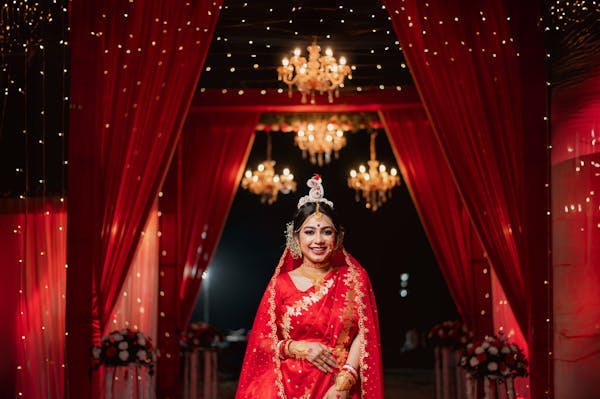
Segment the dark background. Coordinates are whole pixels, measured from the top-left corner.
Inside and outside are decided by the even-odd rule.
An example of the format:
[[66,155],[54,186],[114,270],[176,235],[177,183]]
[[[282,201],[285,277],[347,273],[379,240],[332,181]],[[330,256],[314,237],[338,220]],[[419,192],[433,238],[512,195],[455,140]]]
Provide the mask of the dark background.
[[[384,362],[385,367],[428,367],[432,360],[427,356],[412,356],[400,352],[406,330],[414,328],[423,333],[439,321],[456,318],[457,313],[405,185],[394,189],[392,199],[376,212],[366,209],[363,202],[356,202],[354,191],[347,187],[346,181],[349,170],[368,160],[369,134],[365,130],[347,134],[349,144],[341,150],[339,159],[321,167],[311,164],[302,158],[301,151],[293,144],[293,133],[271,133],[276,173],[280,173],[285,166],[291,169],[298,184],[297,192],[282,196],[272,205],[260,204],[260,198],[240,188],[236,195],[220,242],[209,268],[208,284],[203,286],[193,316],[195,320],[203,320],[207,291],[209,296],[209,322],[224,331],[241,328],[250,328],[261,297],[283,251],[285,225],[291,218],[300,197],[307,194],[306,180],[316,173],[322,174],[326,198],[332,200],[346,230],[345,247],[368,271],[375,291],[380,317]],[[266,133],[258,132],[246,167],[254,170],[259,163],[266,158]],[[377,158],[389,167],[398,165],[382,129],[377,135]],[[409,273],[408,296],[403,299],[400,294],[400,273]]]

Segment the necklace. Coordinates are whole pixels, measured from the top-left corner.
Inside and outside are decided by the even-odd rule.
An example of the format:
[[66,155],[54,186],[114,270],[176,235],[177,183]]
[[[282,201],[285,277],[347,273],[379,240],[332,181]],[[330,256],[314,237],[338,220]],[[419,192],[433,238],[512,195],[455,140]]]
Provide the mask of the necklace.
[[[310,266],[306,266],[303,264],[297,269],[302,276],[308,279],[312,282],[315,287],[319,287],[322,283],[325,277],[328,273],[330,269],[326,271],[323,273],[311,273],[306,270],[305,271],[305,267],[310,268]],[[323,269],[317,269],[320,270],[325,270]]]

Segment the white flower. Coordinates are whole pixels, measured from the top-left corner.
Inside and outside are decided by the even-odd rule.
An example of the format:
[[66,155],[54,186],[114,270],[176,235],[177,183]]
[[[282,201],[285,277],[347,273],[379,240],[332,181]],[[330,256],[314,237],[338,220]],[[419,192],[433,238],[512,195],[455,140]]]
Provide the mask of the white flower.
[[138,336],[138,343],[140,346],[144,346],[146,345],[146,341],[144,337],[143,336],[141,337]]
[[481,346],[483,349],[486,349],[491,346],[490,345],[488,342],[484,342]]
[[469,364],[473,367],[477,366],[479,363],[478,359],[476,357],[472,357],[469,361]]
[[514,352],[518,351],[517,350],[516,346],[512,344],[509,345],[511,350]]
[[92,350],[92,352],[94,359],[99,359],[102,351],[100,347],[94,347]]
[[128,329],[122,329],[121,331],[120,329],[120,334],[125,335],[127,335],[128,331]]
[[147,352],[143,350],[139,350],[136,355],[139,360],[143,361],[147,359]]
[[127,351],[120,351],[118,356],[122,361],[126,361],[129,357],[129,352]]
[[488,349],[488,353],[492,355],[496,355],[498,353],[498,349],[496,347],[492,346],[491,345]]
[[491,371],[496,371],[498,368],[498,364],[495,362],[490,362],[487,366],[488,370]]
[[112,335],[113,340],[116,342],[122,341],[124,339],[123,335],[119,334],[120,333],[116,333]]
[[125,341],[123,341],[119,343],[118,346],[119,349],[124,350],[128,348],[128,343]]
[[512,353],[511,352],[511,351],[509,347],[505,345],[501,349],[501,353],[506,354]]
[[476,354],[481,354],[485,351],[484,350],[483,346],[480,346],[478,347],[474,350],[475,355]]

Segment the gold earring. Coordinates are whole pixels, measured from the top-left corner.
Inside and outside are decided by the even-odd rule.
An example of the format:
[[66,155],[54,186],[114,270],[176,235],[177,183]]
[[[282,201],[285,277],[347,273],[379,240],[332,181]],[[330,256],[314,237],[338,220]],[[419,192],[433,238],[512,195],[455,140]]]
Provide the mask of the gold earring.
[[286,225],[286,245],[290,252],[290,253],[294,259],[299,259],[301,256],[301,251],[300,246],[298,241],[294,235],[294,226],[292,221]]

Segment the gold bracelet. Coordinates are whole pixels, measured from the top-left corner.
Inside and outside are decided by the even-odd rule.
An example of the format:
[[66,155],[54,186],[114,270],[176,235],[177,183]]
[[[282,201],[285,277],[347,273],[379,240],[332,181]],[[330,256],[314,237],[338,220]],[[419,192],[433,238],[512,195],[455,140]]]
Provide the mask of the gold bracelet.
[[356,378],[349,372],[343,369],[340,373],[338,373],[335,379],[335,389],[338,391],[349,391],[356,382]]
[[[291,356],[297,359],[305,359],[308,352],[308,348],[306,343],[302,341],[293,341],[289,346],[289,352]],[[293,346],[292,348],[292,344],[293,342]]]

